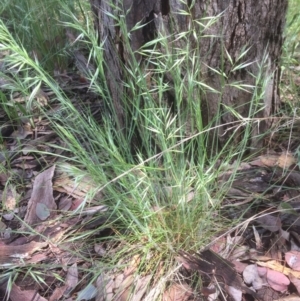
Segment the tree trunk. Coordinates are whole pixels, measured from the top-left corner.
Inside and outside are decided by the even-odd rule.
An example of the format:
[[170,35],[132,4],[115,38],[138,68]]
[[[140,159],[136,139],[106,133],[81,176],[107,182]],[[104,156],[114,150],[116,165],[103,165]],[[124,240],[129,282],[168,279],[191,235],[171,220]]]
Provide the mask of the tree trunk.
[[[196,50],[201,59],[200,74],[200,80],[211,88],[204,91],[199,95],[193,95],[195,101],[201,101],[198,108],[202,110],[202,116],[205,123],[219,126],[217,131],[219,142],[224,145],[229,136],[234,132],[236,141],[241,139],[240,135],[243,131],[242,126],[234,129],[234,123],[239,116],[246,118],[255,116],[260,119],[253,123],[250,143],[253,148],[260,145],[257,138],[260,133],[264,133],[270,126],[271,122],[268,118],[274,114],[278,108],[279,100],[279,90],[278,86],[280,74],[279,63],[283,40],[283,32],[288,0],[266,0],[259,3],[255,0],[208,0],[198,1],[188,0],[184,1],[180,0],[90,0],[96,16],[96,24],[100,39],[104,44],[107,75],[107,82],[115,109],[118,115],[120,127],[124,127],[124,106],[122,102],[124,90],[121,84],[124,75],[122,65],[127,64],[130,60],[120,28],[115,22],[122,15],[126,16],[126,24],[129,31],[134,27],[137,22],[148,24],[141,29],[132,32],[130,38],[130,46],[133,51],[137,50],[143,45],[156,37],[159,33],[167,35],[174,34],[170,46],[176,48],[186,46],[187,41],[183,39],[174,39],[175,34],[191,31],[188,42],[192,51]],[[218,21],[209,26],[205,27],[211,19],[207,17],[214,17],[219,15]],[[260,91],[260,96],[256,96],[256,106],[251,102],[254,91]],[[194,38],[197,33],[201,33],[201,41]],[[172,82],[171,76],[165,74],[166,81]],[[257,80],[262,77],[266,80],[262,83]],[[136,60],[142,60],[137,53]],[[254,88],[261,84],[260,90]],[[186,71],[193,66],[186,66]],[[182,14],[183,10],[190,14]],[[248,85],[241,88],[241,84]],[[221,92],[216,94],[213,90]]]

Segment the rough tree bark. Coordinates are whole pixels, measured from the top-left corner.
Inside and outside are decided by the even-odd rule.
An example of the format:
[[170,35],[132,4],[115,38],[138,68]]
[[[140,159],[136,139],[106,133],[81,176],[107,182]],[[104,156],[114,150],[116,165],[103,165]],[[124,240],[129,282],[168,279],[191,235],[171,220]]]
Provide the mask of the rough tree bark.
[[[154,38],[160,29],[158,24],[162,22],[166,31],[170,33],[178,33],[187,31],[194,26],[194,31],[201,30],[200,26],[194,21],[206,17],[221,15],[218,22],[202,33],[210,36],[202,39],[199,53],[203,63],[201,67],[202,81],[218,91],[222,91],[222,95],[207,91],[201,98],[207,101],[201,103],[202,114],[206,123],[219,116],[215,123],[217,125],[225,125],[218,129],[219,138],[221,143],[225,141],[231,133],[231,122],[236,120],[236,116],[226,111],[226,107],[234,107],[241,116],[248,117],[250,108],[251,93],[234,87],[229,84],[239,82],[250,85],[256,85],[256,78],[261,71],[268,80],[264,88],[264,93],[260,102],[261,110],[255,115],[263,120],[253,125],[251,146],[258,147],[258,141],[256,136],[271,126],[267,118],[276,112],[279,102],[279,91],[278,86],[280,74],[279,63],[283,40],[283,33],[288,0],[265,0],[258,3],[257,0],[183,0],[90,0],[96,16],[96,24],[100,40],[104,41],[107,81],[120,122],[120,127],[124,127],[124,115],[121,97],[123,90],[121,83],[123,77],[122,64],[127,64],[126,47],[122,43],[122,38],[119,27],[115,24],[115,20],[108,15],[125,15],[127,27],[130,31],[139,20],[149,24],[144,28],[133,32],[130,40],[132,50],[135,51],[148,41]],[[233,65],[237,65],[242,62],[250,63],[247,67],[233,72]],[[190,43],[192,48],[198,45],[191,34]],[[225,76],[221,77],[214,70],[223,70]],[[239,57],[247,48],[248,52],[239,61]],[[189,15],[180,14],[180,11],[190,11]],[[235,138],[239,139],[238,130]],[[180,46],[180,40],[176,46]]]

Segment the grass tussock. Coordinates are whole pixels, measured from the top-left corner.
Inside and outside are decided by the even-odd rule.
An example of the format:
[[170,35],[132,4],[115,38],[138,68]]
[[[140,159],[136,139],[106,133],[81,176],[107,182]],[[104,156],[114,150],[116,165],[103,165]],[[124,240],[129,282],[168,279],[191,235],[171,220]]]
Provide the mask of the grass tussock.
[[[219,235],[236,226],[241,220],[227,220],[220,213],[221,204],[233,180],[234,175],[227,183],[220,182],[220,175],[234,161],[237,168],[242,162],[254,122],[260,122],[253,117],[260,109],[260,101],[267,79],[263,78],[265,63],[258,67],[262,70],[255,79],[255,85],[248,86],[242,83],[234,83],[236,88],[249,90],[253,95],[248,118],[241,117],[234,108],[226,108],[238,119],[232,126],[234,134],[242,128],[240,141],[237,145],[233,135],[217,153],[218,146],[215,134],[211,135],[219,127],[212,120],[207,126],[203,122],[201,108],[204,100],[195,97],[208,91],[222,95],[222,91],[216,91],[201,80],[201,58],[198,53],[203,31],[195,37],[198,43],[193,50],[186,42],[195,31],[185,32],[179,37],[160,34],[136,53],[129,52],[131,58],[126,70],[126,80],[122,84],[124,89],[125,129],[121,132],[117,126],[117,115],[112,104],[112,98],[107,87],[102,45],[98,45],[97,35],[93,28],[93,20],[86,1],[30,1],[14,1],[10,0],[0,5],[0,32],[1,80],[6,79],[1,85],[1,106],[12,121],[18,122],[19,116],[26,117],[33,126],[37,116],[48,119],[58,136],[65,142],[59,155],[50,154],[56,158],[57,170],[67,173],[77,184],[87,177],[93,185],[82,204],[73,214],[78,215],[91,206],[106,205],[106,222],[96,230],[112,229],[110,236],[94,237],[95,229],[69,237],[69,242],[84,240],[86,244],[107,241],[116,248],[106,254],[103,262],[94,263],[93,277],[87,282],[93,283],[100,274],[99,269],[111,271],[125,258],[124,267],[137,254],[139,258],[137,273],[148,274],[161,269],[165,283],[174,277],[175,264],[174,257],[179,249],[198,250],[207,245]],[[88,78],[89,90],[96,94],[104,108],[100,124],[89,113],[83,114],[79,112],[70,97],[56,82],[55,71],[67,69],[72,52],[83,48],[88,60],[97,67],[84,75]],[[291,34],[297,30],[300,23],[296,15],[290,17],[288,36],[285,46],[284,68],[288,68],[298,50],[298,37]],[[233,70],[245,69],[249,63],[242,60],[248,49],[244,49]],[[38,101],[41,88],[51,92],[51,96],[46,105]],[[39,271],[32,267],[26,270],[38,283],[42,281]],[[120,28],[129,45],[130,39],[123,19],[118,20]],[[212,19],[196,20],[207,28],[218,21],[218,16]],[[23,104],[12,103],[16,92],[27,100]],[[176,103],[169,104],[165,95],[171,91],[175,95]],[[183,48],[170,49],[170,41],[182,42]],[[144,56],[143,69],[136,59],[137,54]],[[175,82],[166,84],[164,77],[167,72]],[[66,38],[66,31],[71,31],[76,39],[71,41]],[[60,110],[54,113],[50,110],[54,104],[59,104]],[[224,76],[223,70],[211,70],[219,73],[220,77]],[[185,80],[180,79],[182,72],[186,72]],[[87,256],[85,260],[92,263],[92,258]],[[159,294],[165,289],[162,284]],[[136,30],[143,25],[137,23]],[[0,169],[10,169],[8,165]]]

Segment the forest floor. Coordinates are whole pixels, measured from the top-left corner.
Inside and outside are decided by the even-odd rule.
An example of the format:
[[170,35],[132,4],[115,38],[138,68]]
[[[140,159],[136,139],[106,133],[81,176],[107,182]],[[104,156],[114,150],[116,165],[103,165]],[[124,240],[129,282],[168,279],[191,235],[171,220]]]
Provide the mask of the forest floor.
[[[33,96],[42,109],[35,107],[28,117],[22,110],[31,99],[15,92],[10,99],[17,107],[15,119],[8,118],[12,110],[6,100],[2,97],[0,161],[0,196],[2,201],[0,227],[0,300],[22,301],[91,300],[100,301],[153,300],[174,301],[203,300],[232,300],[291,301],[300,299],[300,148],[300,119],[298,109],[300,97],[300,72],[296,50],[293,63],[284,69],[281,81],[282,103],[277,125],[265,139],[265,149],[258,155],[247,160],[236,161],[232,160],[220,168],[222,157],[216,164],[216,172],[213,177],[214,187],[209,193],[210,208],[206,213],[206,222],[192,233],[197,238],[210,225],[209,236],[200,238],[204,241],[189,248],[185,244],[187,232],[180,232],[180,226],[185,227],[186,221],[180,223],[181,218],[188,219],[189,215],[177,216],[193,208],[188,205],[199,201],[199,188],[189,183],[183,193],[185,199],[173,204],[152,203],[150,208],[143,207],[144,197],[138,192],[142,202],[126,212],[128,206],[135,202],[133,186],[142,186],[149,170],[141,168],[141,164],[125,166],[124,170],[114,165],[113,175],[99,184],[90,170],[100,167],[110,152],[118,157],[118,151],[107,146],[99,161],[93,157],[93,140],[86,140],[82,128],[72,137],[64,129],[64,121],[71,117],[63,112],[64,108],[51,90],[41,85]],[[67,72],[54,76],[56,85],[71,99],[71,103],[86,124],[91,117],[101,127],[104,106],[89,88],[91,82],[77,70],[73,60]],[[179,190],[174,186],[165,186],[163,193],[154,185],[154,192],[174,199]],[[215,207],[215,191],[227,183],[231,184]],[[116,205],[109,207],[110,185],[114,185]],[[120,214],[118,205],[124,196],[130,201]],[[125,230],[123,218],[126,214],[132,218]],[[0,87],[6,86],[8,78],[0,76]],[[117,180],[128,176],[128,187]],[[79,148],[75,142],[69,147],[74,136],[81,143]],[[143,216],[133,214],[140,205]],[[80,163],[76,151],[84,154]],[[205,167],[207,175],[215,167]],[[86,170],[82,162],[90,162]],[[148,216],[157,216],[144,223]],[[1,52],[3,62],[7,53]],[[55,127],[50,118],[56,119]],[[142,191],[151,190],[147,185]],[[178,220],[177,224],[173,223],[175,216]],[[164,229],[160,224],[168,224]],[[168,233],[171,228],[175,233]],[[156,184],[163,180],[159,178]]]
[[[137,287],[132,300],[144,300],[145,295],[156,294],[151,291],[146,294],[150,281],[164,271],[158,269],[155,275],[139,275],[137,270],[139,258],[134,255],[124,270],[112,270],[106,275],[101,274],[93,282],[88,270],[95,267],[95,261],[106,260],[105,256],[110,248],[119,249],[125,241],[118,246],[110,246],[109,237],[114,234],[114,226],[110,229],[106,205],[99,205],[99,199],[104,198],[99,191],[95,203],[78,210],[85,202],[87,193],[91,190],[92,182],[85,176],[77,183],[63,170],[71,167],[65,164],[60,166],[59,154],[65,153],[63,140],[55,132],[47,119],[38,116],[33,120],[34,128],[27,119],[14,129],[10,123],[5,127],[7,135],[2,146],[1,164],[10,168],[0,172],[2,208],[0,252],[0,262],[3,273],[2,286],[2,299],[10,284],[10,300],[15,301],[50,300],[111,300],[109,296],[118,292],[114,300],[125,300],[131,292],[133,283]],[[217,291],[209,282],[213,281],[223,285],[224,294],[230,294],[236,300],[241,300],[243,292],[251,301],[253,297],[262,300],[294,300],[300,291],[300,221],[299,217],[300,203],[299,195],[300,175],[298,164],[299,148],[299,138],[294,135],[299,122],[296,117],[291,124],[285,123],[286,130],[279,130],[281,136],[284,131],[286,136],[278,144],[277,135],[269,138],[269,147],[259,156],[247,162],[241,162],[237,167],[234,162],[219,174],[218,183],[226,182],[235,174],[232,184],[222,203],[221,210],[217,214],[230,219],[238,219],[241,212],[245,212],[243,221],[233,228],[223,229],[213,237],[208,249],[194,256],[183,251],[178,252],[177,259],[187,271],[181,275],[182,280],[170,286],[162,296],[163,300],[190,300],[199,298],[192,289],[193,285],[190,280],[183,280],[188,271],[198,271],[208,283],[198,293],[203,296],[209,296],[212,301]],[[9,284],[4,270],[17,270],[13,283]],[[187,201],[193,201],[195,191],[191,190]],[[258,292],[254,293],[247,287],[253,287]],[[48,98],[47,92],[43,92],[42,97]],[[102,277],[108,277],[109,281],[105,282]],[[75,84],[77,93],[82,93]],[[104,294],[99,296],[99,289]],[[26,273],[22,269],[26,265]]]

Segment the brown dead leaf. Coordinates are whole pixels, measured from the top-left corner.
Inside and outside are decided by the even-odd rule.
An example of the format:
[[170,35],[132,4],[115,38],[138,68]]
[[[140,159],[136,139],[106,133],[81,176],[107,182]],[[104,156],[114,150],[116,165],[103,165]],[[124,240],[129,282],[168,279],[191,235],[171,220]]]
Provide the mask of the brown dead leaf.
[[55,132],[51,131],[47,132],[42,136],[28,141],[27,141],[25,146],[22,148],[24,156],[25,155],[27,155],[31,150],[31,148],[34,152],[34,150],[39,148],[47,142],[48,142],[54,138],[56,137],[56,136]]
[[260,299],[258,300],[267,301],[273,301],[279,298],[279,293],[278,292],[273,290],[272,288],[268,286],[264,286],[262,289],[257,292]]
[[[130,294],[132,290],[131,287],[133,283],[134,279],[134,273],[135,273],[139,263],[140,263],[140,257],[139,255],[135,255],[132,259],[130,263],[124,271],[124,275],[118,275],[116,279],[116,285],[119,289],[119,293],[115,296],[115,300],[125,301],[129,299]],[[121,283],[117,283],[120,281],[121,279]]]
[[[92,190],[95,189],[96,185],[94,184],[92,180],[87,177],[83,178],[79,184],[77,183],[66,174],[64,173],[58,177],[54,180],[53,189],[56,191],[62,192],[67,194],[75,198],[79,199],[83,199],[85,198],[87,193]],[[100,193],[95,197],[100,198],[102,197],[101,193]]]
[[260,156],[254,160],[249,163],[252,165],[263,167],[267,166],[268,167],[272,167],[276,166],[277,160],[278,162],[279,155],[262,155],[264,156]]
[[10,293],[10,300],[13,301],[48,301],[38,293],[37,290],[21,290],[20,287],[13,283],[12,286]]
[[98,292],[96,297],[96,301],[107,301],[112,300],[113,294],[114,285],[113,279],[109,279],[109,276],[103,273],[101,273],[98,277],[96,281],[96,285],[97,289]]
[[107,251],[103,244],[104,243],[99,243],[101,244],[95,244],[94,247],[94,251],[99,255],[102,257],[103,256],[107,253]]
[[63,295],[63,294],[65,291],[67,287],[66,285],[62,285],[64,286],[56,287],[49,299],[49,301],[55,301],[60,300],[60,299]]
[[247,266],[247,264],[242,262],[238,260],[234,260],[230,262],[233,263],[236,271],[241,274]]
[[127,267],[124,272],[124,276],[126,277],[133,274],[136,270],[140,262],[140,256],[138,255],[134,255],[130,263]]
[[59,210],[66,211],[67,211],[71,208],[72,204],[72,199],[70,197],[66,196],[64,197],[62,197],[59,201]]
[[133,282],[133,276],[131,275],[125,278],[124,275],[125,274],[120,274],[115,277],[113,285],[114,285],[113,294],[113,300],[122,301],[126,301],[130,298],[129,297],[131,291],[131,288],[130,288]]
[[38,166],[38,162],[37,161],[33,161],[29,163],[15,164],[14,163],[14,167],[18,167],[25,170],[32,169],[36,168]]
[[[138,266],[140,259],[139,255],[134,255],[127,267],[125,269],[123,273],[120,273],[120,271],[115,271],[116,275],[101,275],[98,277],[96,287],[97,285],[98,293],[95,301],[109,301],[113,300],[120,301],[125,301],[129,300],[129,296],[133,293],[133,288],[134,288],[133,284],[139,276],[138,275],[134,275]],[[119,263],[124,265],[124,262]]]
[[281,227],[281,221],[279,217],[280,216],[275,216],[268,214],[266,214],[256,218],[256,220],[263,228],[273,232],[279,231],[279,230]]
[[77,265],[75,262],[68,270],[68,272],[66,278],[66,291],[64,292],[64,296],[66,297],[70,296],[69,295],[74,289],[77,286],[78,282],[78,270]]
[[26,125],[19,126],[17,130],[12,133],[10,137],[12,138],[25,139],[27,136],[32,135],[32,128],[30,124],[24,124]]
[[241,260],[248,260],[250,258],[249,253],[250,249],[249,246],[243,245],[237,245],[232,251],[229,255],[230,262],[231,261],[236,259]]
[[277,161],[277,166],[278,166],[283,169],[286,169],[297,163],[297,162],[294,156],[289,152],[283,152],[279,157]]
[[80,207],[84,202],[84,200],[82,199],[77,199],[77,198],[71,202],[71,205],[69,209],[70,211],[74,211]]
[[210,247],[213,252],[214,250],[214,252],[219,254],[225,249],[226,245],[226,237],[224,236],[219,237],[217,240],[214,241],[214,242]]
[[1,245],[0,252],[0,264],[4,264],[11,263],[19,259],[22,259],[27,258],[32,254],[41,249],[46,247],[49,244],[46,242],[38,242],[32,241],[32,242],[22,245],[17,246],[11,245]]
[[[34,145],[26,145],[22,148],[22,152],[25,156],[29,154],[29,153],[33,153],[38,151],[38,147]],[[15,164],[16,167],[20,167],[24,165],[23,164]],[[30,168],[30,166],[27,167]],[[26,169],[25,167],[24,169]]]
[[[0,231],[1,237],[5,231],[7,227],[5,223],[0,220]],[[0,247],[2,244],[1,239],[0,241]]]
[[52,211],[56,209],[56,205],[53,197],[52,180],[54,173],[55,165],[41,173],[36,177],[33,185],[33,189],[31,197],[29,201],[27,210],[26,215],[24,220],[26,224],[32,225],[40,223],[41,219],[37,215],[37,204],[41,204],[49,210],[51,216],[54,216],[55,213]]
[[255,241],[257,251],[258,250],[262,250],[263,248],[263,244],[260,236],[257,230],[256,229],[256,228],[253,224],[253,230]]
[[40,87],[39,89],[35,96],[38,103],[42,106],[46,106],[48,103],[49,99],[47,93],[45,93]]
[[293,283],[297,290],[300,295],[300,279],[295,277],[294,275],[290,274],[289,277],[290,281]]
[[37,253],[33,255],[32,255],[30,259],[26,260],[26,263],[31,264],[35,264],[45,260],[49,257],[45,252],[43,253]]
[[134,293],[131,299],[133,301],[140,301],[144,295],[146,291],[149,286],[150,282],[152,278],[152,275],[149,275],[142,277],[139,275],[138,274],[135,280],[135,284],[134,286],[135,288]]
[[169,287],[163,294],[162,300],[165,301],[187,301],[190,297],[192,294],[191,288],[186,284],[185,283],[183,284],[174,284]]
[[20,97],[16,97],[12,99],[13,102],[18,103],[24,103],[30,100],[30,98],[35,98],[38,103],[42,106],[43,106],[47,105],[48,101],[48,95],[40,88],[36,87],[36,92],[30,96]]
[[13,185],[8,185],[6,190],[2,192],[2,202],[4,209],[8,210],[9,211],[13,211],[16,207],[17,201],[20,197],[18,193],[16,191],[15,187],[11,186]]
[[215,285],[212,283],[210,283],[209,286],[205,287],[204,285],[201,289],[201,292],[203,296],[208,298],[208,300],[216,300],[218,297],[220,293],[220,291],[216,289]]
[[287,152],[284,152],[280,154],[268,154],[261,156],[260,156],[251,162],[249,163],[252,165],[264,167],[264,166],[271,167],[278,166],[284,169],[288,168],[293,165],[297,163],[296,159],[294,157],[291,153]]
[[165,263],[161,261],[160,263],[159,261],[158,267],[157,265],[156,271],[152,280],[152,284],[153,286],[157,284],[158,282],[163,276],[165,272]]
[[299,299],[300,301],[299,296],[297,296],[293,294],[294,295],[284,296],[283,296],[279,298],[274,299],[273,297],[272,301],[299,301]]
[[113,300],[115,291],[118,289],[115,285],[115,280],[113,277],[106,282],[106,285],[104,289],[102,290],[100,295],[98,296],[97,297],[96,301],[109,301]]
[[4,187],[6,183],[8,181],[9,177],[8,173],[4,172],[0,172],[0,182]]

